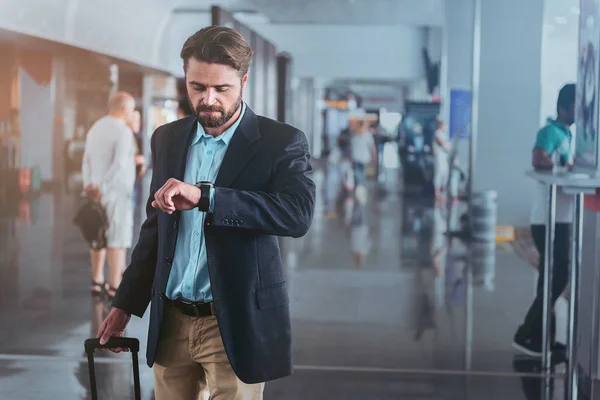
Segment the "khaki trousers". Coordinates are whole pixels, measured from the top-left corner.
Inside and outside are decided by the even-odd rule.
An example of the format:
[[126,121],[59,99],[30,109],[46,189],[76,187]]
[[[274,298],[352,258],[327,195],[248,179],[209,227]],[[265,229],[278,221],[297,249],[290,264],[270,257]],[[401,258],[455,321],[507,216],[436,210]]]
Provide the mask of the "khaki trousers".
[[228,360],[221,337],[216,317],[191,317],[183,314],[171,306],[165,304],[165,309],[157,353],[153,369],[154,375],[155,396],[156,400],[263,400],[264,384],[245,384],[236,376]]

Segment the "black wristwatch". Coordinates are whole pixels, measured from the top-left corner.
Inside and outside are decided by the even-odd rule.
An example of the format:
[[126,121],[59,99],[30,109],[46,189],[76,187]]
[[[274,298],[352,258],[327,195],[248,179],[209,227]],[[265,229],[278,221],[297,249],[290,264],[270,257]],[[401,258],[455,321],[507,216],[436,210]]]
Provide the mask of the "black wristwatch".
[[197,205],[200,211],[207,212],[209,211],[210,203],[210,192],[213,187],[214,186],[212,182],[204,181],[200,181],[195,184],[195,186],[199,187],[201,191],[201,197],[199,203]]

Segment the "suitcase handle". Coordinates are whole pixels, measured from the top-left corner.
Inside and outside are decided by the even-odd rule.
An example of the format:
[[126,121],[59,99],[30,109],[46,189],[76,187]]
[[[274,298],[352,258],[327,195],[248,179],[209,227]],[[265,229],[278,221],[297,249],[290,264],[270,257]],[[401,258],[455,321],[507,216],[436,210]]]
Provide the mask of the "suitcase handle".
[[96,349],[107,349],[122,348],[126,348],[134,352],[139,352],[139,340],[135,338],[123,337],[111,337],[106,344],[102,345],[100,343],[100,339],[96,338],[91,339],[87,339],[84,344],[86,354],[92,352]]
[[134,381],[134,394],[136,400],[141,400],[141,394],[139,370],[138,358],[139,346],[139,340],[135,338],[121,337],[111,337],[107,343],[103,345],[100,344],[100,340],[97,338],[85,340],[84,345],[88,360],[88,364],[90,383],[90,391],[92,400],[98,400],[96,383],[94,359],[94,349],[101,349],[127,348],[131,351],[132,357]]

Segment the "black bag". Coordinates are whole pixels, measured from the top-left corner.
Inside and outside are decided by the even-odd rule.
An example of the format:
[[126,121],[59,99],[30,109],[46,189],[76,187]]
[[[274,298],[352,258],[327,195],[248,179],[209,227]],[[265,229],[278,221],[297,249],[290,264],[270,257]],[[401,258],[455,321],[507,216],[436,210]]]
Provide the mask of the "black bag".
[[108,228],[108,219],[104,207],[98,202],[86,198],[73,220],[73,222],[80,230],[84,238],[89,244],[91,249],[96,250],[104,249],[107,244],[106,232]]
[[127,348],[131,351],[133,364],[134,386],[135,400],[141,400],[141,394],[139,368],[138,358],[139,346],[139,342],[137,338],[117,337],[111,337],[105,345],[100,345],[99,339],[87,339],[84,344],[86,355],[87,353],[90,384],[90,391],[92,400],[97,400],[98,398],[96,384],[94,357],[94,353],[95,349],[105,349],[122,347],[120,348]]

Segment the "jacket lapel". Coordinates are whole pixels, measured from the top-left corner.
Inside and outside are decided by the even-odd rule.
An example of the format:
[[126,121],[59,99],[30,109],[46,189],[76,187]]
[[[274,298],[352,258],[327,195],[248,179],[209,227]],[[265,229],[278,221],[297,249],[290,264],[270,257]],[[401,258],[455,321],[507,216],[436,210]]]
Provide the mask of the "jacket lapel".
[[247,105],[246,110],[241,122],[231,140],[220,168],[215,184],[218,187],[229,187],[251,159],[255,156],[258,151],[258,147],[254,143],[259,140],[261,136],[258,129],[258,122],[257,117]]
[[183,181],[190,142],[197,129],[197,123],[196,119],[192,117],[188,117],[189,119],[182,128],[181,130],[173,133],[174,136],[171,142],[168,157],[172,161],[168,163],[169,167],[169,171],[168,178],[174,178]]

